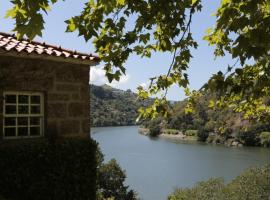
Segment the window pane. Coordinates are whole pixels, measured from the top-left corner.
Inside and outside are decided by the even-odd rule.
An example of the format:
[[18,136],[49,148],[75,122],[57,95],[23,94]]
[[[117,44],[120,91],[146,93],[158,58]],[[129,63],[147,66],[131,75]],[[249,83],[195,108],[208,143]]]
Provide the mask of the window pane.
[[4,132],[5,137],[9,137],[16,136],[16,128],[6,128],[5,127]]
[[30,125],[40,125],[40,117],[31,117],[30,120]]
[[17,111],[15,104],[14,106],[12,105],[8,105],[6,106],[5,107],[5,114],[16,114],[16,110]]
[[40,135],[40,127],[30,127],[30,135],[32,136],[36,136]]
[[16,103],[16,95],[6,95],[5,98],[5,102],[8,103]]
[[31,106],[31,114],[40,114],[40,106]]
[[25,95],[19,95],[18,99],[19,103],[28,104],[28,102],[29,96]]
[[18,114],[28,114],[29,113],[28,110],[29,106],[18,106]]
[[27,136],[28,134],[28,128],[26,127],[19,127],[18,130],[18,136]]
[[19,117],[18,120],[18,125],[21,126],[28,126],[28,118],[26,117]]
[[31,104],[40,104],[40,96],[31,96]]
[[5,120],[5,124],[4,122],[5,126],[16,126],[16,118],[14,117],[6,117]]

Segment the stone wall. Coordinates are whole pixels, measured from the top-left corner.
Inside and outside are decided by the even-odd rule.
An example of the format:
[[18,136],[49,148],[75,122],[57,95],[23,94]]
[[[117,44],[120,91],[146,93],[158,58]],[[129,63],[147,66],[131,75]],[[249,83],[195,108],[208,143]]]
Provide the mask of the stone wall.
[[89,80],[89,66],[84,65],[72,64],[62,62],[20,58],[0,56],[0,118],[1,122],[0,129],[0,136],[3,137],[3,91],[27,91],[42,92],[44,95],[44,111],[45,115],[44,126],[44,134],[56,133],[60,135],[66,135],[83,134],[88,135],[90,131],[90,111]]

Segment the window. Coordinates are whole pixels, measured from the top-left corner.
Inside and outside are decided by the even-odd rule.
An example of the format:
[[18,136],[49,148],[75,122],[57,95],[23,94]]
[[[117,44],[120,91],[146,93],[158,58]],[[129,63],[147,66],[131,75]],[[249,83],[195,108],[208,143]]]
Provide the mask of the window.
[[44,98],[42,93],[33,92],[4,92],[4,108],[3,113],[4,111],[3,122],[3,134],[4,138],[14,138],[35,137],[43,136],[44,107]]

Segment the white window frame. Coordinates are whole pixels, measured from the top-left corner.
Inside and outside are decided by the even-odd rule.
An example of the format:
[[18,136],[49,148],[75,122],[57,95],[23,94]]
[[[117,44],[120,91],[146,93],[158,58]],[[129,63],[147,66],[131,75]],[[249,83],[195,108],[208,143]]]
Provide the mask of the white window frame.
[[[3,118],[2,122],[3,126],[3,138],[5,139],[9,139],[30,138],[35,138],[44,136],[44,94],[40,92],[16,91],[7,91],[3,92],[4,99],[3,104]],[[16,135],[14,136],[5,136],[5,128],[15,128],[16,130]],[[18,129],[19,127],[27,127],[28,130],[28,135],[26,136],[19,136],[18,133]],[[6,114],[6,106],[10,106],[8,105],[15,106],[16,106],[16,114]],[[18,124],[18,118],[21,117],[26,117],[28,118],[28,122],[27,126],[26,125],[20,126]],[[9,126],[5,125],[5,119],[8,117],[12,117],[16,119],[15,121],[15,125],[11,125]],[[6,103],[6,96],[9,95],[16,95],[16,103]],[[18,109],[19,105],[22,106],[28,106],[28,114],[18,114],[19,110]],[[32,127],[39,127],[40,129],[40,135],[30,135],[30,128]],[[40,119],[40,124],[38,125],[31,125],[30,122],[30,118],[32,117],[39,117]],[[31,106],[40,106],[40,114],[31,114],[30,109],[31,111]],[[28,96],[28,103],[19,103],[19,95],[24,95]],[[40,98],[40,104],[32,104],[31,101],[31,96],[39,96]]]

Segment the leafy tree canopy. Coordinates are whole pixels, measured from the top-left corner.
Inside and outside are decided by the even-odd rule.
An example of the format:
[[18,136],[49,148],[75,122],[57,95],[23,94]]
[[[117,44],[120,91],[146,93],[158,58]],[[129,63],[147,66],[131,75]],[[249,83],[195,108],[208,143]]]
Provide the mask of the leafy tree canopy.
[[[270,87],[269,53],[270,49],[270,0],[221,0],[221,4],[216,13],[216,26],[209,30],[205,40],[216,47],[215,56],[224,56],[226,52],[241,62],[229,67],[226,73],[220,72],[214,75],[200,91],[189,92],[188,87],[188,76],[186,72],[191,58],[191,49],[197,48],[197,43],[193,39],[190,27],[194,13],[198,12],[202,9],[201,0],[88,0],[82,12],[66,21],[67,25],[67,32],[77,31],[87,40],[93,39],[97,53],[105,64],[106,75],[110,81],[119,79],[121,75],[125,74],[125,63],[130,55],[134,53],[142,57],[151,57],[152,52],[172,52],[172,61],[167,73],[150,78],[152,84],[146,89],[139,87],[138,91],[141,98],[145,99],[150,96],[162,93],[162,97],[155,100],[152,106],[141,109],[141,116],[153,118],[160,114],[167,115],[169,110],[166,98],[168,88],[174,84],[184,88],[186,93],[190,98],[186,111],[193,112],[192,107],[200,93],[207,90],[220,92],[220,98],[216,102],[210,101],[210,107],[217,107],[232,106],[236,112],[243,112],[246,119],[269,119],[270,108],[268,102]],[[36,35],[40,35],[45,23],[43,17],[58,0],[12,0],[14,7],[7,12],[7,17],[13,18],[16,22],[14,30],[19,37],[27,36],[32,40]],[[128,30],[126,23],[131,17],[135,18],[134,26]],[[251,59],[254,64],[245,64]]]

